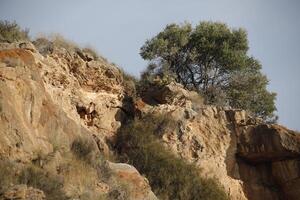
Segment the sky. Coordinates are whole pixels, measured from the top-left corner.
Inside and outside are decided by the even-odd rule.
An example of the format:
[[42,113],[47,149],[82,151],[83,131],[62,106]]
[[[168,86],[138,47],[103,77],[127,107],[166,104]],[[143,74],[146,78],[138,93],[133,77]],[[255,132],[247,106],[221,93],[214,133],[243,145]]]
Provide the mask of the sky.
[[87,0],[83,1],[77,0],[0,0],[0,20],[14,20],[23,27],[29,28],[32,37],[42,34],[59,33],[71,40],[83,46],[92,46],[102,55],[128,72],[138,77],[148,64],[139,55],[139,50],[146,40],[154,36],[164,28],[167,24],[189,22],[195,25],[202,21],[215,21],[227,23],[229,27],[236,28],[241,27],[247,30],[250,48],[249,54],[261,61],[264,73],[270,79],[269,90],[277,93],[276,105],[278,110],[279,123],[292,129],[300,131],[300,69],[299,65],[300,55],[300,0],[294,0],[186,0]]

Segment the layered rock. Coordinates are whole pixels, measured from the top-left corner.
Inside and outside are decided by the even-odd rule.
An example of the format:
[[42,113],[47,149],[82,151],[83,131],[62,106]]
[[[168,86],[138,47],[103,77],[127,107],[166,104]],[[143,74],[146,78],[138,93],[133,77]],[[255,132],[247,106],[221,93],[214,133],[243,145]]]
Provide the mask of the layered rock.
[[5,191],[3,195],[0,196],[0,199],[3,200],[9,200],[13,199],[22,200],[45,200],[46,198],[46,197],[43,191],[40,190],[32,187],[27,187],[27,185],[16,185],[11,187],[6,191]]
[[240,178],[244,181],[244,192],[252,199],[298,199],[300,195],[300,188],[299,184],[300,176],[300,134],[278,125],[268,125],[264,124],[262,125],[245,127],[239,134],[237,148]]
[[[134,102],[124,87],[124,80],[120,70],[103,59],[77,49],[68,49],[45,43],[36,47],[28,42],[1,43],[0,50],[0,160],[10,160],[22,166],[34,163],[48,173],[64,177],[63,189],[67,196],[78,200],[88,193],[92,199],[104,194],[111,199],[156,199],[146,179],[133,167],[127,164],[104,161],[101,165],[88,165],[70,153],[73,141],[78,138],[86,138],[92,141],[98,152],[107,157],[113,152],[109,147],[118,129],[126,119],[151,113],[169,116],[169,122],[161,125],[156,133],[167,148],[187,161],[197,165],[203,176],[213,177],[219,181],[232,199],[297,199],[300,195],[299,179],[300,175],[300,137],[297,133],[278,125],[263,124],[260,119],[254,118],[242,110],[205,105],[197,93],[185,90],[181,85],[175,83],[153,87]],[[27,190],[39,195],[40,200],[44,198],[42,191],[23,185],[14,185],[3,193],[5,198],[12,198],[19,193],[27,194]],[[21,197],[26,200],[26,195]]]
[[[124,182],[124,186],[120,186],[118,182],[112,179],[120,180],[125,177],[119,177],[119,173],[113,173],[121,164],[115,164],[103,171],[101,167],[87,165],[72,155],[71,150],[72,142],[77,138],[86,138],[93,141],[93,145],[97,147],[97,151],[105,156],[110,154],[107,141],[114,136],[126,114],[122,111],[126,101],[122,84],[122,75],[116,67],[101,59],[95,60],[89,57],[84,59],[77,52],[55,47],[50,53],[42,55],[32,48],[32,44],[28,42],[23,44],[1,44],[0,60],[0,160],[9,160],[19,165],[24,166],[35,164],[50,174],[64,177],[63,190],[69,198],[80,198],[88,192],[92,199],[104,194],[111,199],[115,198],[111,197],[115,191],[126,194],[126,198],[121,196],[115,199],[156,199],[147,181],[131,166],[122,169],[122,173],[126,175],[126,178],[134,181]],[[10,189],[5,195],[14,195],[15,191],[20,191],[16,185],[17,189]],[[81,116],[78,107],[83,108],[84,112]],[[110,173],[108,178],[100,177],[105,176],[105,172]],[[93,108],[89,107],[92,103]]]
[[[199,101],[195,101],[186,94],[178,92],[183,88],[173,89],[173,85],[157,91],[157,95],[154,90],[151,90],[153,94],[152,99],[160,99],[155,106],[144,105],[139,102],[141,113],[159,113],[163,115],[169,116],[171,122],[160,126],[159,133],[161,139],[168,148],[177,155],[188,161],[196,164],[201,171],[203,176],[213,177],[221,183],[232,199],[298,199],[300,190],[299,184],[296,183],[299,179],[299,173],[300,145],[299,141],[300,135],[279,125],[273,125],[263,124],[261,119],[251,117],[245,111],[228,108],[199,104]],[[167,99],[161,94],[161,91],[168,91]]]

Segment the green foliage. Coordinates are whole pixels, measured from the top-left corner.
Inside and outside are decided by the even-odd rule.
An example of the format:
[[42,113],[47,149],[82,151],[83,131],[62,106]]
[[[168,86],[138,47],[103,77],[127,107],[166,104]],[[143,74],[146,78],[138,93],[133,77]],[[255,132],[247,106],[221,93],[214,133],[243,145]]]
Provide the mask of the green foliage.
[[28,36],[29,30],[27,29],[23,29],[15,22],[4,21],[0,20],[0,42],[9,42],[9,43],[22,40],[29,40],[29,34]]
[[149,89],[158,88],[164,87],[164,86],[169,84],[174,81],[175,81],[175,76],[173,73],[169,71],[167,67],[164,67],[158,68],[156,64],[154,63],[150,63],[145,71],[142,73],[141,78],[136,84],[137,92],[139,95],[143,96],[144,94],[149,92]]
[[186,200],[209,199],[228,199],[225,193],[221,188],[214,180],[201,178],[199,171],[193,164],[189,164],[177,157],[166,149],[159,141],[154,134],[158,134],[162,124],[169,123],[173,123],[169,119],[161,117],[147,116],[145,118],[133,121],[122,129],[118,135],[116,143],[116,147],[120,154],[123,155],[124,159],[129,159],[130,163],[134,165],[141,173],[146,175],[153,190],[162,199],[170,200],[177,199]]
[[230,99],[229,104],[233,107],[242,108],[248,110],[258,117],[262,117],[265,121],[276,121],[276,116],[274,116],[273,112],[276,108],[274,102],[276,98],[276,94],[268,91],[267,90],[268,81],[266,76],[262,75],[257,69],[261,68],[260,64],[254,59],[250,58],[248,61],[250,63],[248,68],[241,70],[232,74],[229,81],[228,86],[226,89],[226,94]]
[[[204,96],[207,103],[222,105],[231,105],[238,108],[246,109],[252,112],[257,116],[265,118],[272,117],[276,108],[274,103],[276,95],[267,91],[266,87],[268,83],[266,77],[261,74],[261,67],[258,61],[247,55],[248,49],[248,43],[246,30],[240,29],[230,29],[226,24],[210,22],[201,22],[194,28],[188,23],[180,25],[175,24],[167,25],[165,29],[143,45],[140,52],[142,57],[151,63],[142,76],[142,81],[146,80],[146,83],[153,82],[153,77],[164,77],[160,74],[167,74],[168,77],[172,76],[178,82],[182,84],[188,89],[196,90]],[[237,77],[243,78],[242,83],[238,85]],[[255,94],[255,98],[248,98],[245,94],[251,97]],[[255,74],[255,78],[251,80],[252,74]]]

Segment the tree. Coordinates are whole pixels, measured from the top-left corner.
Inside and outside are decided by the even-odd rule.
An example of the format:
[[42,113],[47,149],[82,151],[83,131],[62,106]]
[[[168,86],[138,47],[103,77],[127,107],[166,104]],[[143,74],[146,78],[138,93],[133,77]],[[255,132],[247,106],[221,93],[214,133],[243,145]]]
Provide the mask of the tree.
[[29,30],[30,29],[21,29],[21,27],[15,22],[4,21],[0,20],[0,42],[8,42],[10,43],[16,41],[25,40],[29,40],[29,34],[28,36]]
[[144,60],[150,60],[150,68],[144,73],[144,77],[148,74],[156,74],[161,76],[162,72],[166,72],[174,76],[175,80],[183,85],[188,89],[195,90],[204,96],[207,103],[226,105],[230,105],[234,107],[249,110],[255,115],[266,119],[271,116],[276,109],[274,102],[276,95],[267,91],[266,87],[268,83],[266,76],[262,75],[260,62],[247,55],[248,49],[248,45],[247,32],[241,28],[237,29],[230,29],[226,24],[211,22],[201,22],[194,29],[188,22],[180,25],[174,24],[167,25],[165,29],[154,37],[146,42],[141,48],[140,54]]
[[230,106],[238,108],[242,108],[250,111],[256,116],[261,117],[266,120],[271,121],[276,121],[278,117],[273,114],[276,109],[274,102],[276,97],[276,94],[267,90],[268,81],[267,77],[260,72],[261,66],[259,62],[253,58],[249,58],[247,68],[236,72],[232,73],[227,87],[226,88],[226,93],[228,97]]

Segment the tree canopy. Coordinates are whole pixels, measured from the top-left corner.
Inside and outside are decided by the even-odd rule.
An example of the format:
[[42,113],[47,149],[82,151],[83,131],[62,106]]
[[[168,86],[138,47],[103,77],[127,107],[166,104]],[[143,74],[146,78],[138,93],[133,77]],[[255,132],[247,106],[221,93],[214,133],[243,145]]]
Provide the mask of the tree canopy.
[[140,54],[143,59],[150,61],[149,67],[144,73],[143,78],[150,75],[163,77],[167,76],[171,77],[176,81],[182,84],[188,89],[197,91],[204,96],[207,103],[222,105],[228,105],[237,108],[245,109],[251,112],[256,116],[266,119],[270,119],[274,117],[276,94],[267,90],[268,80],[261,72],[261,65],[259,61],[247,54],[249,49],[248,45],[247,32],[242,28],[235,29],[229,28],[226,24],[215,22],[201,22],[195,27],[188,23],[167,25],[164,30],[159,33],[154,37],[146,42],[141,48]]

